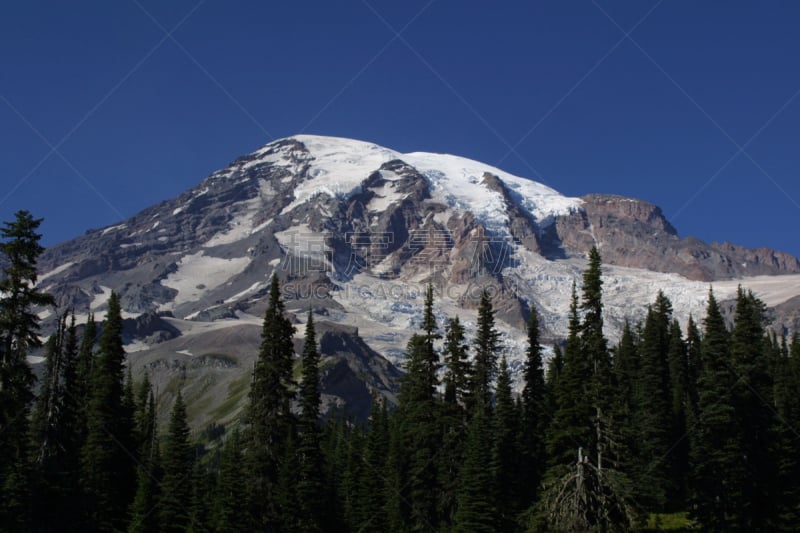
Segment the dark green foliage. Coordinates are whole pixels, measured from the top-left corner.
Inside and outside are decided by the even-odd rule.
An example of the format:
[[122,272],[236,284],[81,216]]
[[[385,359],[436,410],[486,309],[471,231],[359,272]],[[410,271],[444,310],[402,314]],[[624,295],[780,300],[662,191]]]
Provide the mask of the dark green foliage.
[[456,495],[459,479],[459,472],[462,465],[467,432],[467,414],[466,407],[469,402],[469,389],[471,366],[468,360],[468,347],[465,341],[464,328],[457,316],[447,322],[443,352],[445,364],[444,383],[444,400],[441,406],[440,424],[442,436],[442,440],[437,462],[437,467],[439,494],[438,503],[438,515],[444,523],[451,523],[456,507]]
[[[474,405],[480,405],[486,409],[490,408],[492,393],[491,384],[496,375],[499,341],[499,334],[495,327],[494,309],[488,292],[483,290],[478,310],[477,330],[473,344],[475,353],[473,365],[473,371],[470,397]],[[471,407],[470,412],[475,411]]]
[[[505,356],[502,357],[497,380],[495,409],[493,414],[491,467],[493,482],[492,492],[495,503],[496,513],[499,529],[505,531],[512,527],[521,508],[520,491],[523,480],[520,476],[520,453],[517,436],[519,432],[519,415],[512,397],[511,380]],[[526,478],[525,483],[529,482]]]
[[690,418],[691,400],[689,380],[689,363],[686,344],[683,339],[679,323],[675,320],[671,323],[669,336],[670,342],[668,355],[671,395],[671,431],[669,439],[670,446],[669,455],[672,475],[671,483],[672,491],[667,505],[673,509],[682,509],[686,498],[687,479],[689,468],[689,440],[686,436],[688,431],[687,422]]
[[[548,408],[548,403],[542,357],[542,349],[539,339],[539,322],[536,310],[532,306],[528,323],[528,344],[524,369],[524,384],[521,397],[521,426],[518,432],[519,437],[518,450],[520,454],[518,475],[525,481],[517,488],[520,507],[527,507],[535,500],[546,462],[545,451],[545,432],[551,413]],[[498,380],[498,405],[500,388]],[[556,374],[560,371],[555,369]]]
[[800,397],[797,393],[800,388],[800,377],[797,366],[797,359],[800,355],[800,344],[796,336],[791,347],[791,356],[785,337],[776,351],[773,374],[774,378],[774,393],[776,412],[773,420],[771,450],[772,463],[775,471],[775,481],[772,487],[774,510],[773,528],[777,531],[797,531],[800,527],[800,462],[796,452],[800,443],[800,434],[796,431],[800,426]]
[[466,345],[464,328],[457,316],[447,322],[445,329],[445,341],[443,349],[443,356],[446,369],[443,381],[445,386],[444,397],[445,403],[452,406],[465,406],[469,392],[469,385],[471,365],[468,360],[468,346]]
[[324,472],[323,459],[320,446],[319,420],[320,398],[318,369],[320,356],[317,350],[313,314],[309,311],[306,326],[304,346],[302,356],[302,380],[300,388],[300,403],[301,413],[298,420],[299,442],[297,450],[298,476],[295,480],[298,506],[298,531],[310,532],[323,530],[324,521],[323,507],[317,503],[323,492],[324,482],[323,478]]
[[291,431],[286,438],[284,446],[284,455],[279,465],[275,497],[279,514],[279,531],[299,531],[301,527],[301,502],[299,501],[296,484],[300,470],[299,459],[297,451],[297,437],[295,432]]
[[439,337],[433,311],[433,290],[429,285],[426,296],[421,333],[413,335],[408,344],[408,366],[401,387],[398,410],[403,434],[401,442],[407,456],[407,489],[411,531],[428,531],[434,529],[438,521],[438,496],[437,455],[441,445],[441,433],[439,423],[441,407],[437,394],[438,380],[437,373],[440,366],[438,351],[434,348],[434,341]]
[[186,416],[186,410],[181,393],[178,392],[170,417],[169,425],[165,439],[162,463],[163,474],[158,511],[162,532],[176,533],[185,531],[190,522],[190,504],[192,493],[193,450],[189,440],[189,429]]
[[77,510],[80,502],[78,498],[81,438],[78,432],[79,410],[75,395],[77,343],[74,315],[67,327],[66,316],[58,320],[56,331],[47,341],[45,370],[40,391],[32,417],[31,427],[36,497],[34,501],[34,528],[40,531],[63,531],[77,528],[79,517]]
[[554,392],[556,409],[547,434],[547,453],[550,467],[573,463],[577,447],[588,446],[591,440],[593,411],[589,396],[593,369],[588,358],[582,353],[579,335],[580,322],[578,314],[578,298],[574,284],[573,287],[570,314],[569,334],[563,354],[563,363],[558,379],[558,385]]
[[364,512],[361,520],[357,525],[357,531],[369,531],[378,528],[387,523],[386,506],[387,454],[390,448],[390,438],[389,415],[385,400],[376,398],[373,403],[365,445],[360,480],[361,496]]
[[636,481],[637,499],[645,508],[660,511],[666,510],[667,498],[671,491],[670,461],[668,456],[672,443],[672,400],[669,370],[669,333],[671,318],[671,304],[663,293],[659,293],[656,302],[648,311],[639,347],[638,376],[634,391],[634,424],[637,435],[634,448],[635,460],[631,474]]
[[247,418],[249,424],[245,456],[250,473],[248,477],[249,487],[249,512],[253,518],[254,528],[270,530],[281,526],[281,513],[277,499],[279,469],[286,453],[287,440],[294,429],[295,421],[289,405],[293,396],[292,365],[294,351],[292,339],[295,329],[284,315],[284,305],[281,299],[277,276],[272,276],[268,307],[266,311],[262,329],[262,341],[251,387]]
[[751,293],[739,287],[737,296],[736,315],[730,341],[731,362],[736,379],[734,386],[734,407],[736,411],[736,421],[739,428],[744,472],[737,488],[741,495],[743,508],[739,510],[741,518],[741,527],[751,531],[760,531],[769,528],[768,520],[772,513],[771,485],[774,478],[773,467],[769,455],[773,407],[773,385],[770,373],[770,359],[766,348],[764,327],[765,319],[765,305]]
[[109,530],[113,528],[122,528],[133,494],[134,462],[129,454],[132,447],[132,414],[127,408],[124,396],[124,369],[125,353],[121,339],[122,325],[119,297],[113,291],[108,302],[108,312],[99,343],[98,353],[92,370],[90,398],[87,408],[87,436],[82,452],[82,483],[86,497],[88,520],[98,530]]
[[692,516],[708,531],[735,531],[739,526],[738,516],[745,503],[736,487],[743,479],[745,470],[741,460],[742,454],[740,439],[733,398],[733,387],[737,379],[731,368],[729,354],[729,335],[714,295],[710,293],[705,321],[705,334],[702,344],[702,371],[698,380],[698,421],[691,435],[691,449],[690,456],[691,468],[690,483]]
[[494,482],[491,470],[487,467],[491,462],[491,452],[492,446],[490,422],[484,408],[478,406],[472,416],[466,448],[465,458],[460,480],[457,500],[457,504],[452,531],[456,533],[464,533],[495,532],[497,528],[496,508],[494,498]]
[[54,304],[53,296],[37,290],[37,260],[44,250],[39,243],[41,236],[36,231],[43,220],[34,218],[28,211],[18,211],[13,222],[5,222],[0,230],[0,250],[6,265],[0,277],[0,530],[26,531],[30,525],[30,480],[28,443],[29,439],[28,414],[33,395],[31,389],[35,379],[25,359],[31,349],[42,346],[38,337],[39,319],[32,308]]
[[243,440],[238,429],[235,429],[224,445],[218,468],[218,475],[212,512],[213,531],[220,533],[236,533],[250,529],[250,524],[246,510],[247,485],[243,482],[248,476],[243,453]]
[[162,473],[156,419],[156,404],[151,385],[146,375],[140,386],[139,402],[137,402],[136,431],[138,442],[138,461],[136,477],[136,489],[130,512],[131,519],[128,528],[128,533],[146,533],[159,531],[158,512],[157,507]]
[[687,428],[693,428],[698,420],[698,384],[699,378],[702,372],[702,358],[701,354],[702,340],[699,330],[691,315],[690,315],[687,326],[686,345],[687,369],[687,386],[688,402],[686,408],[687,424]]
[[[313,314],[307,318],[300,384],[292,382],[294,329],[284,314],[277,278],[273,277],[243,432],[234,430],[222,444],[223,427],[211,427],[192,444],[182,396],[178,392],[163,445],[159,450],[155,398],[147,375],[135,385],[122,347],[120,298],[113,292],[95,355],[96,326],[91,315],[79,347],[75,318],[62,317],[46,346],[42,379],[32,416],[28,417],[33,379],[24,358],[38,342],[35,308],[52,301],[35,290],[38,222],[23,212],[3,230],[6,269],[0,287],[0,531],[238,532],[257,531],[347,532],[352,531],[490,531],[609,532],[657,528],[662,517],[691,517],[702,531],[800,531],[800,393],[800,336],[788,341],[766,332],[764,304],[749,292],[739,289],[733,330],[728,332],[713,294],[709,298],[703,336],[690,317],[684,340],[668,299],[660,292],[645,321],[633,327],[627,322],[612,357],[603,333],[602,275],[599,252],[591,250],[580,297],[573,285],[568,337],[563,350],[556,345],[545,381],[536,310],[531,309],[520,396],[515,398],[505,355],[497,366],[500,342],[490,297],[483,292],[474,339],[474,366],[469,363],[464,327],[457,318],[448,321],[442,343],[435,317],[432,286],[427,289],[421,328],[407,344],[408,362],[395,411],[377,392],[368,425],[339,416],[320,421],[320,373]],[[511,354],[516,364],[524,354]]]
[[[610,418],[613,396],[615,387],[607,341],[603,333],[601,259],[597,250],[594,246],[589,252],[589,264],[583,275],[581,310],[583,314],[583,320],[580,326],[580,341],[582,357],[586,359],[586,364],[590,366],[591,374],[589,394],[594,417],[601,416]],[[596,437],[591,437],[592,449],[596,444]]]

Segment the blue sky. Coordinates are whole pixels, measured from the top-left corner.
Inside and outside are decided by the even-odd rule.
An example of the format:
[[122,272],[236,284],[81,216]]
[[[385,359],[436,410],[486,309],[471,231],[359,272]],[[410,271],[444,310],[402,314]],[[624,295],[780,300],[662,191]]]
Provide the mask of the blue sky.
[[449,152],[483,161],[545,183],[570,196],[602,191],[641,198],[661,206],[682,236],[774,248],[800,255],[800,179],[800,92],[800,34],[800,3],[678,0],[584,1],[359,0],[291,2],[197,0],[31,1],[4,4],[0,34],[0,220],[24,208],[43,218],[44,243],[52,244],[113,223],[194,186],[208,174],[273,139],[303,132],[368,140],[401,151]]

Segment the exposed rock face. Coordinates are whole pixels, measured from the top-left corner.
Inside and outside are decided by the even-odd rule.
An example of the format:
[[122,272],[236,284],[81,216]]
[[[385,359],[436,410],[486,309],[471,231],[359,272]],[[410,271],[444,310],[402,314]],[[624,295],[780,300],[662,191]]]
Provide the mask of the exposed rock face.
[[583,210],[556,219],[556,234],[561,247],[571,251],[586,252],[593,246],[597,245],[605,262],[621,266],[680,274],[692,280],[708,281],[758,275],[774,275],[800,272],[800,263],[796,257],[764,248],[752,250],[728,244],[716,244],[708,245],[694,238],[681,239],[674,228],[664,217],[661,209],[644,201],[610,195],[591,194],[583,197]]

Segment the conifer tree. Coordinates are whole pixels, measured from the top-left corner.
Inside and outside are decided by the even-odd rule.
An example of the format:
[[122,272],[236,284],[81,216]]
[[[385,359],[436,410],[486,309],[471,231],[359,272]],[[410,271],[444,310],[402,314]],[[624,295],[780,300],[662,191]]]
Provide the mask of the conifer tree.
[[639,348],[639,368],[635,399],[634,421],[639,437],[634,448],[636,457],[635,464],[632,474],[636,480],[636,488],[639,500],[644,507],[653,511],[664,511],[670,491],[670,464],[668,453],[672,444],[671,438],[672,417],[668,353],[669,349],[669,330],[671,319],[671,304],[660,291],[655,303],[648,311]]
[[488,417],[486,409],[478,402],[471,417],[469,434],[466,446],[465,458],[458,489],[457,508],[455,513],[452,531],[456,533],[472,533],[493,532],[497,530],[496,508],[493,501],[494,485],[491,470],[487,468],[491,461],[491,423]]
[[[578,317],[578,300],[574,284],[570,315],[570,324],[562,371],[559,376],[557,410],[550,426],[547,444],[550,463],[545,476],[544,490],[537,511],[537,521],[557,530],[572,527],[602,531],[615,523],[627,523],[633,517],[630,508],[630,483],[625,473],[620,470],[621,436],[619,417],[615,411],[615,386],[610,354],[603,333],[601,259],[595,247],[589,253],[589,265],[584,272],[581,305],[583,320]],[[565,504],[564,495],[574,495],[577,505]],[[575,466],[576,453],[580,459]]]
[[497,381],[495,407],[492,420],[491,468],[493,477],[493,488],[492,493],[494,500],[499,529],[505,531],[512,529],[521,505],[519,494],[523,484],[530,480],[518,480],[520,462],[517,436],[519,432],[518,422],[519,416],[512,397],[511,380],[506,358],[502,356]]
[[553,355],[548,364],[547,371],[545,375],[546,397],[546,412],[551,419],[546,420],[545,435],[545,447],[547,444],[547,437],[550,431],[550,427],[552,423],[552,419],[558,409],[559,384],[564,364],[562,348],[557,343],[553,347]]
[[147,395],[142,402],[141,413],[137,415],[136,430],[139,439],[138,460],[136,480],[136,490],[130,511],[131,519],[128,528],[128,533],[153,533],[159,531],[159,513],[157,507],[160,490],[161,474],[161,465],[156,416],[156,403],[152,388],[146,375],[140,386],[140,395],[145,389]]
[[797,393],[800,388],[800,376],[793,360],[800,356],[800,346],[796,336],[791,348],[791,355],[784,336],[774,367],[774,392],[776,412],[771,433],[772,438],[770,450],[775,471],[775,479],[772,493],[774,498],[774,518],[770,526],[776,531],[788,532],[800,529],[800,471],[800,460],[796,452],[800,443],[800,438],[796,430],[800,425],[800,397]]
[[186,529],[186,533],[205,533],[209,531],[211,523],[212,493],[212,474],[200,459],[193,461],[193,467],[191,475],[191,495],[189,524]]
[[290,434],[294,431],[294,417],[290,409],[290,403],[293,396],[292,364],[294,350],[292,341],[295,329],[284,315],[284,305],[281,299],[277,275],[272,276],[268,305],[262,327],[262,341],[251,387],[247,417],[249,427],[245,458],[250,468],[249,511],[254,521],[253,528],[270,530],[280,527],[280,510],[278,506],[277,495],[279,467],[285,456],[287,442]]
[[671,481],[672,493],[668,503],[672,509],[682,508],[685,503],[687,478],[689,466],[689,440],[685,437],[688,429],[689,411],[691,402],[689,380],[689,363],[686,345],[683,339],[681,329],[677,320],[673,320],[670,329],[669,338],[670,342],[668,355],[671,395],[671,428],[669,440],[671,444],[670,452],[672,477]]
[[694,427],[698,419],[698,383],[702,370],[701,352],[702,340],[699,330],[692,316],[690,315],[687,323],[686,346],[687,368],[687,388],[688,400],[686,412],[687,418],[687,428]]
[[298,423],[299,429],[299,442],[298,449],[299,475],[295,481],[299,510],[299,531],[309,532],[322,531],[324,524],[323,507],[318,504],[324,485],[323,478],[324,472],[322,455],[320,446],[319,421],[320,399],[318,367],[320,357],[317,350],[313,314],[309,311],[306,326],[304,345],[302,356],[302,380],[300,388],[300,404],[301,412]]
[[73,315],[68,326],[66,315],[58,319],[56,329],[47,342],[45,370],[40,391],[32,417],[32,439],[34,468],[36,480],[35,489],[34,528],[39,531],[62,531],[76,528],[79,517],[76,512],[80,502],[77,497],[80,463],[79,407],[74,393],[77,344],[75,320]]
[[445,371],[443,382],[445,387],[444,394],[444,402],[452,406],[464,406],[469,393],[470,365],[468,358],[468,346],[466,345],[464,328],[458,316],[448,320],[445,329],[445,338],[443,350],[443,355],[445,366]]
[[473,367],[473,380],[470,393],[472,404],[479,404],[489,409],[491,405],[492,391],[491,385],[496,375],[499,346],[499,334],[495,327],[494,311],[489,293],[485,289],[481,295],[478,313],[477,330],[473,344],[475,352]]
[[761,531],[769,528],[769,519],[772,515],[774,470],[769,454],[770,446],[769,438],[773,424],[772,417],[774,400],[772,394],[773,386],[769,370],[769,355],[765,351],[765,305],[751,293],[739,287],[737,295],[736,315],[730,339],[730,357],[736,379],[734,383],[734,404],[737,422],[740,432],[740,442],[744,472],[737,489],[745,507],[739,509],[741,528],[752,531]]
[[212,513],[213,531],[220,533],[236,533],[249,530],[252,528],[247,516],[245,505],[247,494],[247,484],[242,482],[249,475],[244,461],[242,437],[237,427],[225,443],[221,455]]
[[436,457],[441,444],[439,421],[440,406],[437,391],[438,384],[439,354],[434,345],[434,341],[439,338],[433,307],[433,289],[429,284],[426,294],[421,332],[412,336],[408,344],[408,357],[407,372],[401,384],[398,412],[404,433],[403,440],[405,450],[408,454],[408,491],[410,508],[409,514],[411,530],[428,530],[438,522],[438,517]]
[[636,404],[636,400],[634,396],[639,373],[639,362],[637,340],[629,321],[625,320],[621,337],[615,351],[613,360],[614,366],[615,379],[618,385],[617,394],[617,413],[623,421],[627,421],[628,426],[633,425],[632,417]]
[[52,296],[37,290],[37,261],[44,249],[39,243],[41,236],[36,232],[42,221],[24,210],[16,213],[14,221],[4,223],[0,231],[0,251],[6,264],[0,277],[0,528],[12,531],[26,531],[30,524],[30,489],[28,413],[33,396],[31,388],[34,382],[34,377],[25,359],[31,349],[42,346],[38,337],[39,319],[32,308],[51,305],[55,302]]
[[386,525],[388,531],[404,532],[409,530],[408,521],[409,514],[408,475],[408,460],[405,440],[406,432],[404,420],[399,410],[395,410],[389,421],[389,448],[387,456],[386,475],[384,490]]
[[384,398],[374,397],[369,422],[369,430],[366,436],[364,452],[364,466],[359,484],[361,488],[361,496],[366,512],[361,522],[356,527],[361,531],[367,531],[379,528],[387,524],[386,509],[385,484],[387,477],[387,453],[390,447],[389,415]]
[[558,385],[555,392],[556,411],[548,429],[547,440],[548,470],[556,469],[545,477],[551,480],[562,477],[564,466],[574,463],[575,451],[579,447],[588,447],[593,432],[592,423],[594,414],[589,395],[593,369],[591,363],[581,350],[580,333],[580,319],[578,313],[578,298],[576,288],[573,283],[570,309],[569,332],[563,355],[563,363],[558,379]]
[[93,313],[89,313],[83,332],[77,358],[77,380],[78,390],[77,397],[82,405],[86,405],[89,399],[91,374],[94,366],[94,349],[97,337],[97,327]]
[[90,397],[87,408],[87,436],[82,451],[82,482],[87,504],[88,521],[97,531],[107,531],[115,528],[122,529],[127,510],[132,499],[134,468],[128,452],[132,447],[132,421],[124,397],[124,369],[125,353],[122,341],[122,322],[119,298],[113,291],[108,302],[108,311],[99,343],[99,350],[92,370]]
[[740,437],[733,400],[733,388],[736,378],[730,365],[729,335],[713,292],[710,292],[704,325],[705,333],[702,343],[702,370],[698,380],[698,422],[691,434],[690,460],[691,464],[690,483],[691,504],[690,511],[693,518],[707,531],[732,531],[740,529],[739,514],[745,504],[737,488],[744,475]]
[[301,506],[306,503],[299,500],[296,483],[300,472],[299,457],[297,447],[297,437],[296,428],[292,428],[286,439],[284,447],[284,456],[279,464],[276,491],[276,499],[279,512],[279,531],[301,531]]
[[[580,327],[580,335],[582,355],[591,367],[590,392],[591,409],[596,422],[605,421],[610,421],[612,417],[611,411],[614,386],[610,355],[603,331],[602,277],[601,258],[597,250],[594,246],[589,252],[589,264],[583,275],[581,307],[583,314],[583,320]],[[590,440],[592,450],[597,446],[596,437],[592,436]]]
[[460,470],[462,465],[467,432],[466,420],[467,416],[466,407],[469,402],[471,371],[471,366],[468,360],[468,347],[466,343],[464,328],[457,316],[448,321],[445,330],[443,353],[445,368],[443,380],[444,392],[440,421],[442,436],[442,440],[437,463],[439,494],[439,508],[438,513],[444,523],[451,524],[456,507],[456,497]]
[[[521,397],[522,423],[519,433],[520,465],[523,482],[517,487],[520,492],[518,497],[520,505],[528,506],[533,503],[536,497],[546,463],[545,450],[545,431],[549,416],[553,416],[548,410],[546,389],[542,358],[542,349],[539,339],[539,321],[535,308],[531,307],[528,325],[528,342],[524,372],[524,384]],[[498,381],[498,397],[500,386]]]
[[190,522],[190,514],[189,510],[192,492],[191,486],[193,463],[193,451],[189,441],[189,430],[186,413],[186,409],[180,390],[174,403],[165,440],[162,463],[163,473],[158,511],[161,530],[166,533],[184,533]]

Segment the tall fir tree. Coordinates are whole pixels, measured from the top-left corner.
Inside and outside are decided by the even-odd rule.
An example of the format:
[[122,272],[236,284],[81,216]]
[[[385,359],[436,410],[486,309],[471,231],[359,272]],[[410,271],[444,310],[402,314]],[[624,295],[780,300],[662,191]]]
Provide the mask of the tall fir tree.
[[189,429],[187,420],[186,409],[180,390],[177,395],[171,412],[169,424],[165,439],[162,462],[163,473],[158,511],[161,531],[165,533],[184,533],[190,523],[190,504],[192,492],[191,484],[193,465],[193,450],[189,441]]
[[439,492],[436,458],[441,442],[439,419],[441,408],[437,393],[440,358],[434,343],[439,337],[433,306],[433,289],[429,284],[426,293],[421,331],[413,336],[408,344],[408,359],[407,372],[401,385],[398,410],[404,434],[403,441],[408,458],[408,490],[410,527],[412,531],[428,531],[436,527],[439,520],[437,496]]
[[444,386],[444,401],[449,405],[463,408],[466,404],[469,391],[470,371],[471,367],[468,357],[468,347],[466,343],[464,327],[458,316],[448,320],[445,329],[443,353],[445,368],[443,380]]
[[702,338],[698,326],[690,314],[687,324],[686,343],[687,373],[687,388],[688,400],[686,412],[687,419],[686,428],[694,427],[698,419],[698,384],[702,371]]
[[518,514],[521,510],[520,492],[523,486],[531,481],[520,479],[520,453],[518,437],[519,432],[518,421],[520,417],[512,396],[511,379],[506,359],[503,355],[500,364],[496,388],[495,407],[492,420],[491,467],[493,479],[492,495],[495,503],[496,517],[500,531],[509,531],[514,528]]
[[556,409],[547,433],[548,474],[544,477],[550,481],[561,476],[564,472],[564,466],[573,464],[577,447],[587,448],[590,444],[593,431],[592,422],[594,414],[590,400],[590,390],[593,368],[590,362],[581,349],[580,332],[580,318],[578,312],[578,299],[576,287],[573,283],[570,309],[569,332],[563,354],[563,363],[558,378],[558,384],[554,391]]
[[470,411],[474,413],[474,405],[481,405],[486,409],[490,409],[492,396],[492,382],[496,376],[499,347],[499,334],[495,326],[495,313],[490,296],[487,290],[483,290],[478,309],[477,329],[473,343],[474,353],[472,380],[470,395],[473,405]]
[[518,497],[520,506],[527,507],[535,501],[546,463],[545,448],[545,432],[549,418],[552,414],[548,411],[547,398],[540,340],[538,315],[535,308],[531,307],[527,328],[528,334],[525,365],[523,373],[524,383],[521,398],[522,419],[519,433],[519,443],[521,475],[524,481],[518,488],[520,492]]
[[[590,391],[590,398],[595,423],[609,424],[612,418],[612,412],[614,384],[610,355],[603,331],[604,324],[603,317],[602,288],[602,262],[601,257],[596,247],[592,247],[589,254],[589,263],[583,274],[583,280],[581,304],[583,318],[580,328],[580,335],[582,356],[587,359],[591,368]],[[594,450],[598,444],[596,436],[590,438],[590,449]]]
[[[580,308],[583,315],[583,321],[578,316],[578,300],[574,284],[570,314],[569,334],[565,348],[563,368],[559,377],[557,409],[549,429],[547,443],[550,460],[536,520],[557,529],[565,524],[578,524],[583,528],[603,530],[616,520],[626,522],[630,520],[630,481],[621,469],[620,455],[625,451],[620,444],[623,435],[615,408],[615,382],[610,353],[603,333],[602,272],[600,255],[594,246],[589,254],[589,262],[584,274]],[[580,505],[564,505],[564,494],[574,494]],[[587,508],[593,502],[605,502],[602,509]],[[586,474],[586,485],[582,481],[573,486],[574,481],[583,479],[581,472]],[[576,477],[575,454],[579,457]]]
[[491,422],[485,408],[478,403],[471,418],[465,456],[458,489],[457,504],[452,530],[455,533],[494,533],[497,529],[496,507],[494,501],[494,482],[491,470],[487,467],[491,462]]
[[778,350],[773,373],[776,416],[773,420],[770,448],[775,478],[772,494],[774,498],[774,517],[770,525],[776,531],[787,532],[800,530],[800,459],[795,452],[800,444],[800,437],[796,430],[800,425],[800,397],[797,393],[800,388],[800,374],[794,360],[800,356],[800,345],[796,336],[791,348],[791,353],[784,337]]
[[[159,531],[159,521],[158,502],[160,490],[161,474],[161,459],[157,426],[155,397],[150,383],[146,375],[140,386],[140,405],[136,423],[136,429],[139,443],[136,482],[136,489],[130,511],[130,521],[128,527],[128,533],[154,533]],[[142,397],[146,390],[146,397]]]
[[33,308],[54,305],[52,296],[37,289],[37,261],[44,249],[39,243],[41,236],[37,231],[42,221],[33,217],[29,211],[16,212],[14,221],[4,223],[0,231],[0,254],[5,258],[3,271],[0,277],[0,528],[12,531],[26,531],[30,525],[30,500],[29,437],[28,416],[33,394],[34,375],[25,360],[31,349],[42,346],[39,338],[39,319]]
[[359,484],[361,491],[361,496],[366,512],[356,529],[362,531],[369,531],[387,524],[385,484],[387,477],[387,452],[390,448],[389,414],[387,408],[385,399],[381,397],[375,397],[372,405],[364,451],[364,466]]
[[113,291],[109,298],[107,316],[100,339],[98,352],[92,371],[90,397],[87,409],[87,436],[82,451],[82,483],[87,505],[87,529],[106,531],[123,528],[127,511],[133,495],[134,467],[129,452],[133,447],[132,430],[132,414],[128,409],[124,396],[124,370],[125,354],[122,338],[122,322],[119,298]]
[[277,500],[279,468],[285,456],[287,442],[294,429],[295,421],[289,405],[294,393],[292,376],[294,351],[293,344],[294,327],[284,315],[285,307],[281,297],[277,275],[272,275],[268,305],[263,323],[261,344],[250,392],[247,419],[249,426],[245,457],[251,473],[249,477],[249,512],[253,518],[253,527],[258,529],[273,530],[280,527],[282,513]]
[[740,286],[737,293],[736,315],[730,339],[730,359],[736,379],[733,386],[736,420],[740,433],[741,460],[744,471],[737,488],[741,495],[743,507],[739,510],[741,527],[750,531],[762,531],[770,528],[770,517],[774,515],[773,502],[776,496],[772,493],[774,478],[773,464],[769,455],[771,430],[773,426],[772,414],[774,410],[773,387],[770,371],[769,355],[766,351],[764,324],[766,307],[752,292],[746,291]]
[[220,459],[213,503],[212,516],[213,531],[220,533],[236,533],[252,529],[252,524],[249,520],[245,505],[247,498],[247,484],[242,481],[247,479],[249,473],[245,464],[243,450],[243,441],[239,428],[235,429],[225,442]]
[[47,342],[45,370],[39,394],[32,417],[32,439],[36,497],[34,501],[34,528],[39,531],[72,531],[78,527],[79,516],[77,511],[80,501],[77,497],[79,485],[80,455],[81,440],[78,432],[79,410],[74,391],[77,348],[77,337],[74,314],[68,323],[66,314],[58,319],[56,329]]
[[309,311],[306,326],[304,344],[302,355],[302,377],[299,403],[301,411],[298,422],[299,442],[297,450],[299,467],[298,477],[295,481],[299,510],[298,531],[307,532],[323,531],[325,522],[324,507],[319,505],[318,501],[324,490],[324,470],[323,459],[320,445],[319,418],[320,409],[319,368],[320,355],[317,349],[313,313]]
[[666,511],[667,497],[673,490],[671,484],[669,452],[672,444],[671,435],[672,417],[668,353],[669,349],[669,332],[672,308],[668,299],[660,291],[655,302],[648,310],[639,347],[639,366],[636,386],[634,417],[638,435],[635,448],[635,464],[631,473],[636,481],[636,488],[640,504],[650,511],[661,512]]
[[439,494],[438,502],[439,508],[438,514],[443,522],[447,524],[452,523],[453,517],[456,507],[456,497],[460,470],[462,465],[467,432],[467,414],[466,407],[469,402],[471,371],[471,365],[468,359],[468,346],[466,342],[464,327],[457,316],[447,321],[445,329],[443,355],[445,369],[443,379],[444,391],[440,421],[442,440],[437,463]]
[[669,441],[672,447],[669,455],[671,459],[671,482],[672,490],[668,500],[668,506],[671,510],[684,509],[687,493],[687,479],[689,467],[689,440],[685,437],[688,430],[687,424],[691,402],[689,378],[689,362],[686,344],[683,338],[681,328],[677,320],[673,320],[670,327],[669,338],[670,342],[668,355],[671,396],[671,424]]
[[740,530],[739,516],[743,506],[747,505],[737,487],[744,475],[740,437],[733,400],[733,388],[736,378],[730,364],[730,338],[714,294],[710,291],[704,324],[705,333],[702,343],[702,370],[698,380],[698,421],[690,436],[690,513],[705,531],[718,532]]

